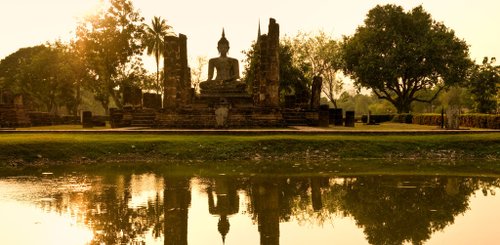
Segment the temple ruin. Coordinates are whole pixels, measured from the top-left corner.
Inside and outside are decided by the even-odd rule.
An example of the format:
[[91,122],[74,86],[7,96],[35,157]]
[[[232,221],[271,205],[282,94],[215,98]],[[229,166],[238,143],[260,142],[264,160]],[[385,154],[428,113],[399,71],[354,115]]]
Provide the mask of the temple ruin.
[[[255,50],[258,54],[258,64],[251,87],[239,81],[239,73],[237,65],[237,60],[226,56],[229,46],[229,42],[225,37],[224,30],[218,44],[218,49],[221,56],[209,60],[209,80],[200,83],[200,92],[196,93],[191,84],[190,70],[187,58],[187,37],[180,33],[178,37],[172,36],[165,37],[164,62],[163,100],[159,97],[144,94],[141,105],[128,104],[122,109],[110,109],[110,115],[111,127],[143,127],[166,128],[242,128],[265,127],[282,127],[292,124],[310,124],[318,121],[318,108],[313,108],[309,105],[305,108],[286,108],[280,104],[279,83],[279,25],[274,19],[270,19],[268,33],[261,35],[260,28]],[[217,70],[217,76],[213,78],[213,69]]]

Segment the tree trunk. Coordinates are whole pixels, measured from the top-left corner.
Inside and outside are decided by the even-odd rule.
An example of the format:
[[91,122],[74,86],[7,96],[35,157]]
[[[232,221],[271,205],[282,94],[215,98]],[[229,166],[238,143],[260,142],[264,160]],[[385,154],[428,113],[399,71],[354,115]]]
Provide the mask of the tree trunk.
[[393,105],[396,107],[397,111],[398,114],[405,113],[410,113],[411,107],[411,102],[407,102],[406,100],[399,100]]
[[[112,88],[109,94],[111,95],[111,96],[113,100],[113,101],[118,108],[121,109],[123,108],[123,104],[119,97],[119,95],[117,95],[117,91],[116,91],[113,89]],[[120,93],[119,90],[118,93]]]
[[100,102],[102,106],[105,111],[105,114],[108,115],[109,115],[109,101],[105,101],[101,100]]

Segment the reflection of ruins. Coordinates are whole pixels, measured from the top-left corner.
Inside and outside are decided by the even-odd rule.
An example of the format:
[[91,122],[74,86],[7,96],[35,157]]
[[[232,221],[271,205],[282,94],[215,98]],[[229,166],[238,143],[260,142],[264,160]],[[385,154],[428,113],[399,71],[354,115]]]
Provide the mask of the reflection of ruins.
[[260,235],[260,244],[267,245],[272,245],[279,244],[279,240],[280,202],[280,192],[278,184],[273,181],[262,179],[257,179],[252,181],[251,192],[251,197],[254,215],[256,217],[258,224],[258,228]]
[[[454,223],[455,217],[468,209],[470,195],[480,189],[486,194],[493,188],[500,187],[500,179],[478,179],[455,177],[364,176],[345,178],[315,177],[299,177],[219,176],[211,178],[203,178],[205,184],[203,188],[202,200],[206,205],[208,213],[218,217],[217,227],[207,227],[207,232],[220,233],[223,241],[239,223],[231,222],[231,217],[249,215],[255,225],[249,228],[258,230],[260,243],[271,245],[280,243],[280,237],[286,236],[280,228],[280,223],[295,221],[301,224],[322,224],[336,216],[352,217],[364,232],[369,243],[374,244],[401,244],[407,242],[421,244],[430,238],[432,234]],[[144,184],[129,175],[107,175],[89,182],[82,195],[70,192],[54,194],[54,203],[46,202],[42,203],[44,209],[60,212],[72,212],[90,228],[94,230],[94,237],[92,242],[96,244],[139,243],[150,236],[162,239],[164,244],[188,244],[188,236],[197,236],[188,231],[188,223],[203,223],[207,221],[188,214],[191,204],[192,186],[192,176],[149,176],[150,182],[161,183],[142,191],[148,192],[152,187],[154,191],[149,197],[146,205],[133,206],[134,195],[141,195],[131,187]],[[206,241],[213,244],[221,241]],[[247,206],[246,210],[242,210],[241,206]],[[58,182],[53,186],[61,186]]]
[[188,209],[190,205],[191,199],[190,187],[189,182],[189,178],[181,177],[166,177],[164,181],[165,185],[164,194],[164,207],[165,211],[164,232],[164,244],[175,245],[184,245],[188,244],[187,240],[188,230]]
[[212,186],[211,184],[207,189],[209,212],[211,214],[219,216],[218,226],[218,230],[222,237],[223,243],[225,242],[225,238],[228,233],[230,229],[230,224],[227,216],[238,213],[239,209],[239,198],[235,184],[234,178],[222,177],[216,177]]

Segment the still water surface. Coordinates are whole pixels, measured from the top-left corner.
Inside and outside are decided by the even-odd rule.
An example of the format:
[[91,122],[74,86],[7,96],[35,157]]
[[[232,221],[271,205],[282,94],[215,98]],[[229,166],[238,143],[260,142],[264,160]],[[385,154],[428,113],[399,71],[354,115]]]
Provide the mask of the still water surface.
[[285,175],[275,176],[230,176],[222,174],[214,176],[170,176],[166,174],[145,173],[139,174],[96,174],[82,173],[60,174],[45,173],[35,176],[19,176],[0,179],[0,244],[215,244],[262,244],[266,245],[285,244],[490,244],[500,244],[500,198],[494,194],[499,192],[500,179],[490,178],[426,176],[353,176],[347,177],[325,176],[294,177]]

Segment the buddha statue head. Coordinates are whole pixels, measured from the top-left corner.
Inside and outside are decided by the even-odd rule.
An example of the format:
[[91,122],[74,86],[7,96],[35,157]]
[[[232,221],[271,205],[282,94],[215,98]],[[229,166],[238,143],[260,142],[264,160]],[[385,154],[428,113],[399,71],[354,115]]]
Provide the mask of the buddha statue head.
[[225,37],[225,33],[223,28],[222,33],[222,35],[219,41],[218,42],[217,48],[221,56],[226,56],[228,51],[229,51],[229,42]]

